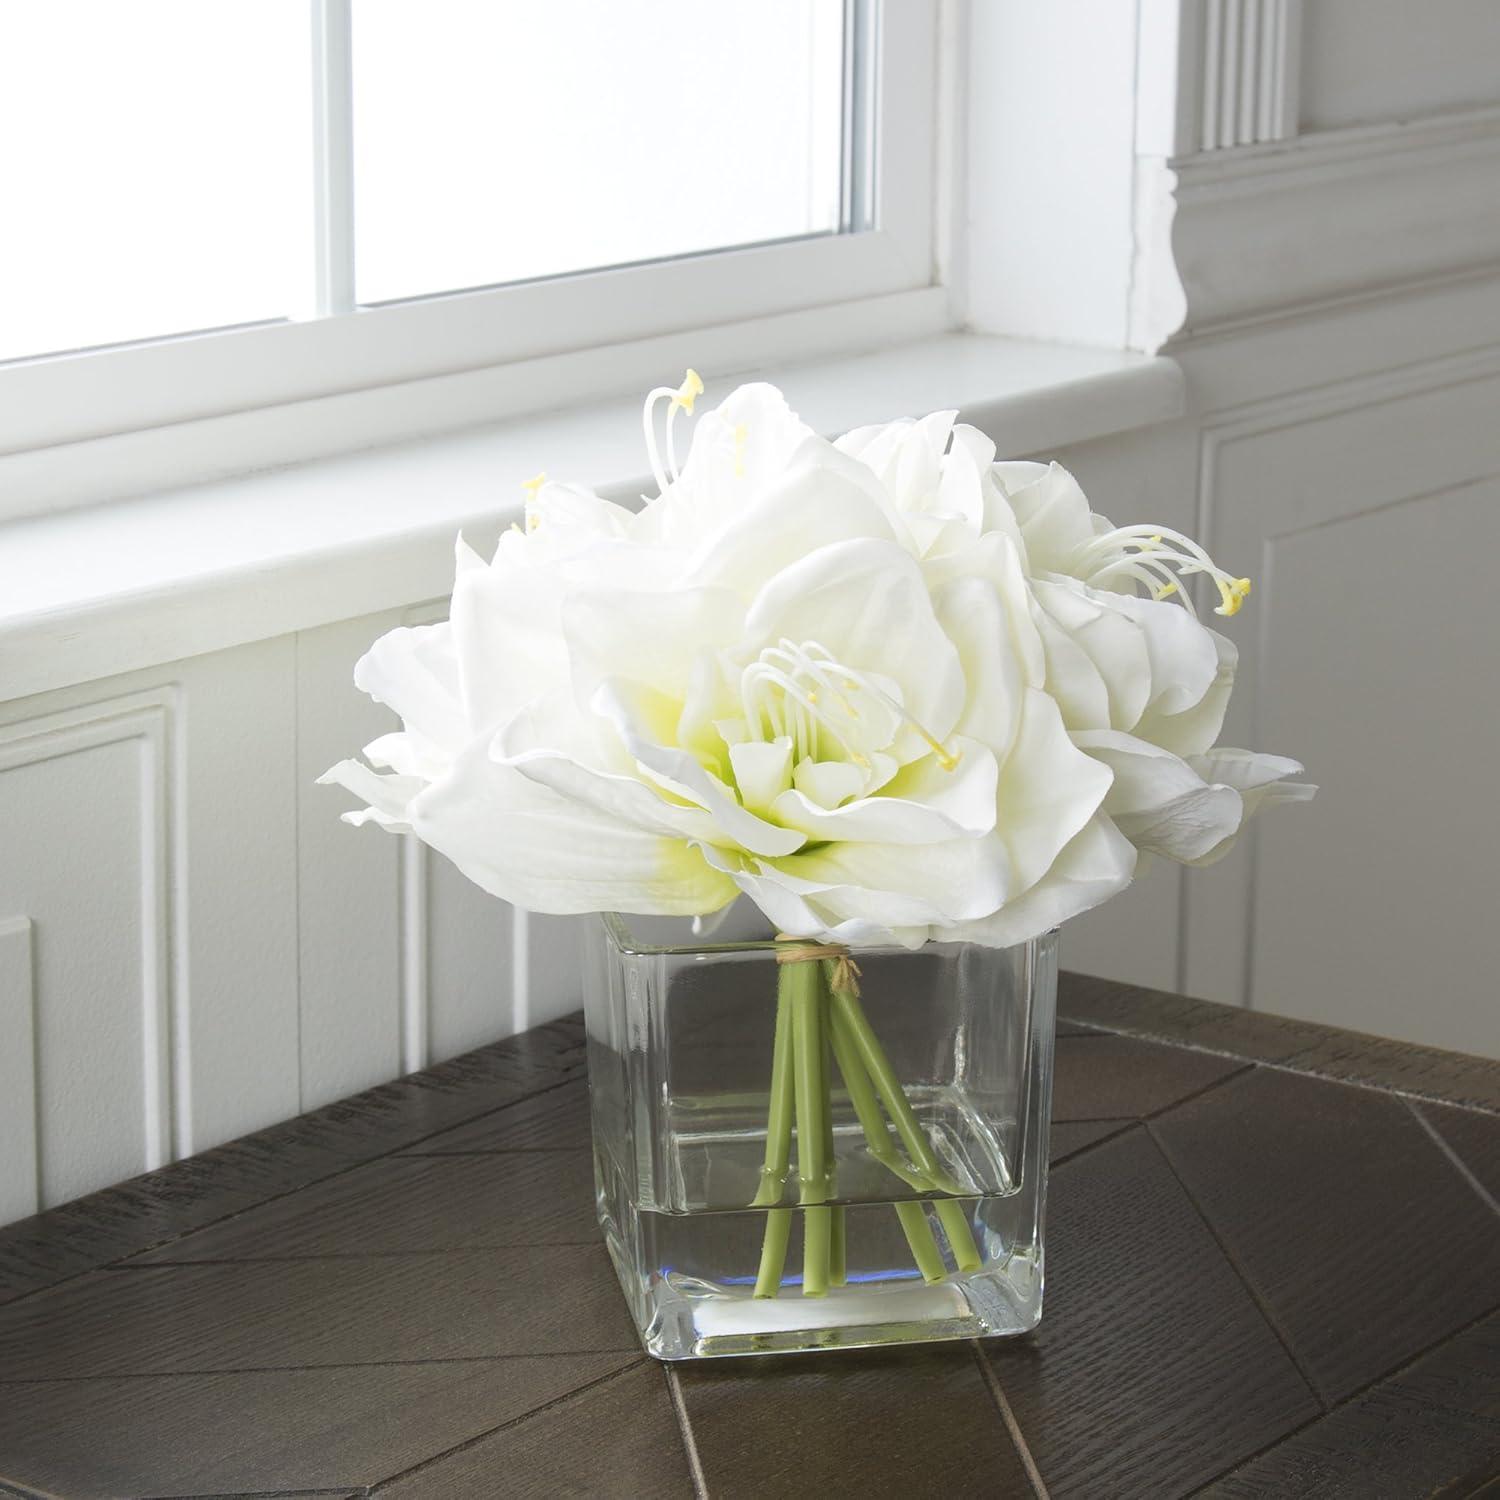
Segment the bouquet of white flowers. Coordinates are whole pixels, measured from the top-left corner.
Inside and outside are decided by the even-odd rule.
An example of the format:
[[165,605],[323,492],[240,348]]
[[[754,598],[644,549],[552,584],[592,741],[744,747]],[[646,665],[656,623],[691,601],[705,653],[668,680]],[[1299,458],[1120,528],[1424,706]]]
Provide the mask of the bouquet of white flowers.
[[[678,468],[673,424],[703,389],[692,371],[683,385],[648,397],[646,437],[660,493],[635,512],[566,483],[533,481],[522,526],[505,534],[489,563],[460,541],[449,622],[387,633],[356,666],[355,683],[400,714],[405,728],[366,746],[367,765],[345,760],[326,773],[369,804],[347,818],[414,832],[490,893],[538,912],[716,913],[744,891],[783,933],[832,943],[961,939],[1006,946],[1053,927],[1125,888],[1144,852],[1195,865],[1221,857],[1257,806],[1309,794],[1290,759],[1214,746],[1234,679],[1234,645],[1199,621],[1181,579],[1201,573],[1218,593],[1217,614],[1234,615],[1250,590],[1183,535],[1150,524],[1116,527],[1092,512],[1073,476],[1057,465],[995,461],[993,443],[947,411],[821,440],[769,385],[743,385],[697,423],[686,462]],[[663,462],[651,417],[667,401]]]
[[[675,426],[703,391],[692,371],[682,385],[647,397],[644,429],[658,493],[635,511],[542,475],[529,486],[524,518],[485,560],[460,541],[449,622],[387,633],[356,666],[357,685],[398,712],[404,725],[326,773],[369,804],[346,817],[416,834],[492,894],[536,911],[689,914],[710,922],[743,892],[792,946],[785,955],[760,1205],[769,1209],[758,1293],[775,1295],[786,1229],[777,1217],[795,1115],[807,1240],[803,1293],[814,1295],[839,1278],[841,1222],[824,1203],[829,1057],[837,1061],[875,1156],[916,1191],[943,1194],[946,1181],[861,1011],[849,944],[1022,943],[1121,891],[1150,853],[1195,866],[1220,858],[1257,807],[1311,795],[1290,759],[1215,746],[1235,673],[1235,646],[1198,620],[1186,583],[1204,579],[1219,615],[1235,615],[1251,589],[1183,535],[1158,525],[1112,526],[1059,465],[996,461],[992,442],[949,412],[857,430],[829,443],[800,421],[773,387],[746,384],[698,420],[681,466]],[[937,1204],[941,1225],[960,1270],[975,1252],[952,1200]],[[944,1273],[922,1215],[906,1226],[914,1260],[929,1280]]]

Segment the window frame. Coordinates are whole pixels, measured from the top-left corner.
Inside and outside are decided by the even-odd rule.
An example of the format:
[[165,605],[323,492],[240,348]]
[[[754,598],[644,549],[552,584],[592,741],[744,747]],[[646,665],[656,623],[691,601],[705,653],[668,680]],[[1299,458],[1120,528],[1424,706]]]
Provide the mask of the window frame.
[[[444,410],[451,377],[477,372],[537,373],[535,400],[556,405],[550,372],[562,373],[570,356],[608,347],[610,370],[623,371],[621,352],[639,344],[644,358],[668,335],[700,330],[698,361],[712,365],[720,349],[744,353],[743,325],[761,319],[784,346],[817,345],[819,327],[846,328],[848,310],[876,330],[884,301],[898,322],[913,293],[939,285],[939,68],[942,7],[847,0],[846,12],[873,50],[868,101],[870,229],[775,242],[359,309],[339,315],[198,333],[137,344],[44,357],[0,367],[0,520],[307,458],[308,404],[338,398],[339,421],[324,453],[346,451],[474,423],[471,412]],[[203,451],[213,418],[257,413],[254,463],[215,463]],[[145,459],[126,465],[114,494],[100,491],[99,440],[148,435],[154,440],[134,445]],[[328,27],[330,11],[348,0],[313,0],[314,27]],[[494,421],[526,409],[525,402],[494,410]],[[398,416],[389,395],[395,385],[406,388]],[[725,324],[740,334],[720,340]]]

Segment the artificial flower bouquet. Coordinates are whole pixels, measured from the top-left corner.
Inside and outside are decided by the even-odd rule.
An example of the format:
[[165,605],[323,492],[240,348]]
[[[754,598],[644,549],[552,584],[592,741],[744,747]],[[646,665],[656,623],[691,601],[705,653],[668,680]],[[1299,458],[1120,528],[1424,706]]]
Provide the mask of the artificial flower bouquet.
[[[1197,618],[1194,584],[1222,616],[1235,615],[1251,590],[1186,537],[1161,525],[1112,526],[1059,465],[996,461],[993,443],[950,411],[819,438],[769,385],[744,385],[697,420],[681,464],[677,428],[703,391],[694,373],[647,397],[644,432],[657,492],[635,510],[543,476],[529,485],[523,519],[485,560],[460,540],[449,621],[385,634],[356,666],[355,682],[399,714],[404,726],[326,773],[368,804],[347,818],[417,835],[492,894],[537,912],[613,913],[591,984],[589,1024],[601,1221],[649,1347],[667,1356],[1017,1330],[1039,1314],[1047,1081],[1050,1064],[1051,937],[1058,924],[1123,890],[1150,854],[1197,866],[1221,857],[1257,808],[1310,795],[1293,760],[1215,745],[1235,674],[1235,646]],[[1034,1290],[1014,1317],[974,1311],[1012,1263],[1026,1258]],[[714,1042],[693,1067],[648,1054]],[[801,1273],[787,1266],[799,1230]]]

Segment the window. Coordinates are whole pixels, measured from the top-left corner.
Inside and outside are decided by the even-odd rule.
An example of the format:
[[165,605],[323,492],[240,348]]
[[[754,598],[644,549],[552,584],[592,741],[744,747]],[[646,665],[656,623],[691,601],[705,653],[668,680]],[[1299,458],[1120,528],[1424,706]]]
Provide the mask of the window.
[[[878,0],[720,0],[698,7],[635,0],[247,0],[51,0],[0,7],[0,192],[8,223],[0,242],[0,513],[72,503],[67,481],[29,498],[6,492],[7,458],[56,446],[506,364],[522,359],[911,291],[933,283],[934,7],[884,5]],[[386,425],[338,437],[338,446],[403,436]],[[280,458],[265,423],[263,461]],[[166,465],[163,483],[196,477]],[[443,425],[431,412],[413,430]]]
[[0,11],[0,197],[7,228],[0,240],[0,360],[292,315],[298,310],[310,150],[307,128],[289,105],[307,85],[307,27],[298,7],[247,0],[128,0],[55,0],[49,4],[10,4]]
[[260,0],[57,0],[49,6],[12,7],[0,22],[0,136],[26,148],[5,153],[0,184],[14,230],[0,249],[0,359],[348,308],[317,306],[314,197],[327,214],[354,213],[329,251],[335,302],[368,305],[844,229],[841,189],[844,14],[840,6],[811,0],[741,0],[701,7],[563,0],[543,6],[463,0],[366,0],[319,8],[312,34],[301,5]]
[[415,17],[408,0],[357,0],[353,20],[354,287],[357,301],[366,304],[836,231],[841,224],[842,8],[814,0],[737,0],[706,5],[581,3],[577,0],[499,7],[468,0],[427,0]]

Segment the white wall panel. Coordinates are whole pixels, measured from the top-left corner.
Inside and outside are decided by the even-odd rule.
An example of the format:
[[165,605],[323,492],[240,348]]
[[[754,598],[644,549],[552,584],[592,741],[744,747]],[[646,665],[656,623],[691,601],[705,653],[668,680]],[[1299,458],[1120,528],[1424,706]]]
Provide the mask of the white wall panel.
[[515,942],[513,909],[473,885],[445,857],[429,852],[423,860],[425,871],[428,1002],[428,1060],[436,1062],[523,1029],[527,1023],[524,1000],[518,1001],[513,981]]
[[[1399,1013],[1408,1023],[1397,1035],[1499,1052],[1480,934],[1444,961],[1452,998],[1431,1031],[1398,1001],[1404,939],[1395,927],[1366,924],[1363,951],[1374,985],[1340,977],[1347,957],[1337,924],[1300,929],[1290,965],[1277,944],[1298,902],[1308,916],[1346,906],[1377,911],[1380,876],[1372,864],[1352,883],[1331,880],[1350,807],[1374,826],[1389,818],[1384,800],[1368,796],[1368,777],[1386,772],[1395,797],[1401,765],[1427,787],[1447,782],[1460,797],[1466,781],[1453,769],[1478,715],[1494,736],[1500,717],[1473,675],[1495,656],[1496,634],[1481,605],[1482,573],[1467,574],[1463,557],[1485,558],[1494,540],[1465,503],[1416,505],[1422,496],[1484,495],[1483,481],[1500,472],[1500,348],[1489,348],[1356,378],[1247,407],[1204,425],[1202,472],[1203,530],[1221,561],[1255,575],[1255,634],[1242,639],[1241,678],[1225,729],[1226,741],[1298,756],[1325,789],[1310,807],[1274,813],[1223,864],[1187,876],[1183,985],[1194,994],[1385,1032]],[[1433,876],[1411,898],[1426,911],[1465,908],[1469,878],[1439,820],[1398,823],[1408,864]],[[1376,518],[1412,505],[1411,520],[1428,526],[1433,540],[1398,576],[1392,531]],[[1401,714],[1405,703],[1439,706],[1417,742],[1373,732],[1382,717]],[[1326,859],[1258,858],[1261,845],[1268,851],[1325,848]],[[1377,610],[1382,630],[1365,630]],[[1371,828],[1369,850],[1385,843]]]
[[32,955],[32,924],[27,917],[17,916],[0,920],[0,1224],[34,1213],[41,1207],[36,1108],[35,1047],[35,994]]
[[[167,905],[173,890],[167,761],[173,694],[166,692],[115,699],[9,723],[0,732],[0,909],[30,918],[34,1029],[37,1187],[42,1204],[61,1201],[170,1160],[185,1111],[183,1079],[174,1079],[172,930]],[[10,970],[19,971],[12,939]]]
[[357,690],[352,682],[353,665],[377,636],[401,623],[398,611],[301,632],[296,639],[296,764],[298,940],[298,991],[300,995],[300,1105],[309,1109],[390,1078],[404,1070],[401,842],[377,828],[354,829],[339,819],[356,804],[344,789],[315,782],[334,762],[357,755],[360,747],[399,725],[395,715]]
[[[40,1206],[54,1204],[285,1117],[297,1109],[296,867],[293,810],[293,645],[289,638],[215,654],[168,668],[0,705],[0,913],[29,918],[34,1007],[35,1162]],[[6,941],[6,1077],[26,1054],[12,1048],[17,939]],[[19,1181],[21,1149],[5,1152],[7,1191]]]
[[295,641],[287,636],[201,657],[177,666],[183,705],[176,750],[184,792],[176,871],[182,894],[179,943],[186,957],[178,1010],[182,1022],[177,1051],[191,1097],[191,1128],[179,1149],[197,1151],[294,1114],[298,1111],[297,876],[295,804]]
[[534,1026],[580,1008],[582,993],[582,957],[586,925],[593,921],[593,917],[558,917],[524,915],[527,957],[522,982],[518,987],[522,1003],[516,1008],[525,1026]]
[[1491,0],[1384,0],[1305,0],[1301,76],[1301,129],[1310,130],[1406,118],[1495,102],[1500,93],[1500,7]]
[[1388,1036],[1500,1057],[1500,926],[1495,919],[1500,821],[1492,747],[1500,742],[1500,702],[1495,691],[1500,639],[1494,608],[1493,558],[1500,553],[1500,480],[1491,479],[1379,506],[1278,536],[1267,547],[1276,596],[1261,667],[1263,731],[1269,741],[1290,740],[1321,770],[1327,786],[1305,816],[1274,818],[1261,829],[1255,867],[1250,1001],[1257,1007],[1349,1025]]

